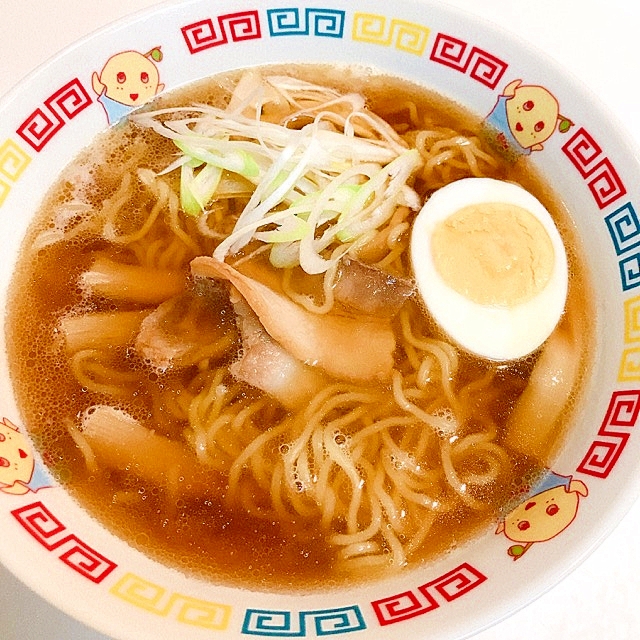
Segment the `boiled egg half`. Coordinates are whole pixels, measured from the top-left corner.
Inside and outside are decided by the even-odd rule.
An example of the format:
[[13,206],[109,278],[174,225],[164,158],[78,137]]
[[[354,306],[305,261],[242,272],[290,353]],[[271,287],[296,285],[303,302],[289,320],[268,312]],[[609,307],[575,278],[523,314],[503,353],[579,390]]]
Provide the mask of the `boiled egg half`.
[[565,247],[551,215],[537,198],[517,184],[488,178],[467,178],[453,182],[433,193],[416,217],[411,234],[411,259],[417,286],[428,312],[444,332],[465,350],[492,360],[503,361],[521,358],[536,350],[554,330],[565,308],[568,284],[568,268]]

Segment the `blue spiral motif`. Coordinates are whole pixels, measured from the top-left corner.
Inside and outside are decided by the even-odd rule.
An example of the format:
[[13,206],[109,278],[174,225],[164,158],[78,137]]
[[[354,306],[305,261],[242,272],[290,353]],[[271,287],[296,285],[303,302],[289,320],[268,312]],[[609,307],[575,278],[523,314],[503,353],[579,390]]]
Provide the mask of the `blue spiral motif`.
[[366,626],[361,610],[356,604],[352,606],[321,610],[299,612],[297,619],[290,611],[280,611],[247,609],[242,629],[242,634],[285,638],[306,637],[308,626],[313,628],[313,633],[316,637],[325,636],[363,630]]
[[623,292],[640,286],[640,253],[637,253],[626,258],[620,262],[620,271],[622,282],[622,286]]
[[[298,637],[304,637],[305,633],[304,626],[293,627],[292,613],[288,611],[281,611],[259,610],[247,609],[242,631],[245,634],[267,636]],[[299,621],[303,625],[303,618]]]
[[632,204],[629,202],[606,217],[605,220],[615,247],[616,254],[620,255],[625,252],[640,245],[640,222]]
[[367,628],[359,607],[353,606],[330,610],[318,611],[309,613],[315,624],[315,632],[317,636],[323,636],[361,630]]
[[305,8],[303,16],[300,9],[296,7],[267,10],[269,30],[271,37],[291,35],[310,35],[341,38],[343,37],[345,18],[345,12],[340,10],[316,8]]

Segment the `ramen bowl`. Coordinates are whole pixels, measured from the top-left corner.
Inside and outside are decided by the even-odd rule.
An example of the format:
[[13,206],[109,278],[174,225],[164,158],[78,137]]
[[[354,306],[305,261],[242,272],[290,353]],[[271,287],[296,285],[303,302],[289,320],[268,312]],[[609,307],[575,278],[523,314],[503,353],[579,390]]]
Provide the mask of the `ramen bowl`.
[[[122,100],[107,101],[95,79],[117,55],[135,53],[157,76],[152,94],[176,90],[206,77],[251,65],[291,64],[360,65],[421,85],[470,110],[480,122],[490,121],[499,103],[522,87],[531,87],[559,107],[550,129],[532,143],[516,146],[508,119],[493,127],[497,146],[513,166],[525,161],[540,173],[569,211],[592,288],[594,333],[589,368],[563,445],[549,462],[548,475],[513,503],[513,510],[548,499],[552,490],[569,499],[565,523],[528,539],[508,529],[510,511],[483,528],[467,542],[433,558],[379,579],[346,581],[329,589],[276,589],[202,578],[162,562],[108,530],[71,495],[49,449],[40,447],[23,420],[10,375],[6,327],[2,334],[0,456],[7,462],[0,477],[0,560],[28,586],[59,608],[110,637],[141,640],[154,637],[269,637],[414,638],[462,638],[490,625],[535,599],[579,564],[626,511],[637,492],[639,440],[633,435],[640,408],[637,367],[640,345],[638,284],[640,229],[631,188],[640,177],[637,159],[622,135],[588,93],[552,63],[495,28],[427,0],[389,9],[384,2],[362,0],[347,7],[337,4],[217,2],[193,1],[165,5],[105,29],[53,59],[6,96],[0,106],[0,229],[5,255],[0,280],[5,309],[15,264],[32,218],[60,171],[98,135],[133,112]],[[142,527],[136,541],[142,549],[146,532]],[[524,109],[535,112],[535,100]]]

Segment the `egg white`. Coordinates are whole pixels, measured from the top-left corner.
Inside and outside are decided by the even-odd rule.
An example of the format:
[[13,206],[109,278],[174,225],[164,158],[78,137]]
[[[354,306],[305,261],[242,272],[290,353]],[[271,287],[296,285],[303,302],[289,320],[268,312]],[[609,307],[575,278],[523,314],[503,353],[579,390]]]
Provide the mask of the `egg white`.
[[[522,358],[536,350],[549,336],[557,325],[565,308],[568,285],[568,267],[566,253],[562,239],[550,214],[538,199],[523,188],[513,183],[487,178],[465,178],[449,184],[435,192],[427,201],[415,219],[412,230],[410,250],[416,284],[429,314],[447,335],[463,349],[491,360],[502,361]],[[480,203],[503,203],[518,206],[533,214],[542,225],[550,238],[554,254],[554,264],[550,278],[542,290],[533,297],[521,303],[510,306],[480,304],[471,300],[449,286],[443,279],[436,268],[431,249],[433,233],[437,225],[465,207]]]

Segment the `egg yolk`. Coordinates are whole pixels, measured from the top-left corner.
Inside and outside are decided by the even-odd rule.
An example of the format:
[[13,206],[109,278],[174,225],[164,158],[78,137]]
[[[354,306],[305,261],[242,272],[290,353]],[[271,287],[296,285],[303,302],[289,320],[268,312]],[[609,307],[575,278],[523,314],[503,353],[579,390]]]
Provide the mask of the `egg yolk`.
[[436,225],[432,236],[431,249],[436,270],[449,287],[476,303],[483,305],[513,306],[527,301],[543,290],[551,277],[554,266],[554,252],[551,240],[544,226],[532,213],[521,207],[504,203],[479,203],[464,207]]

